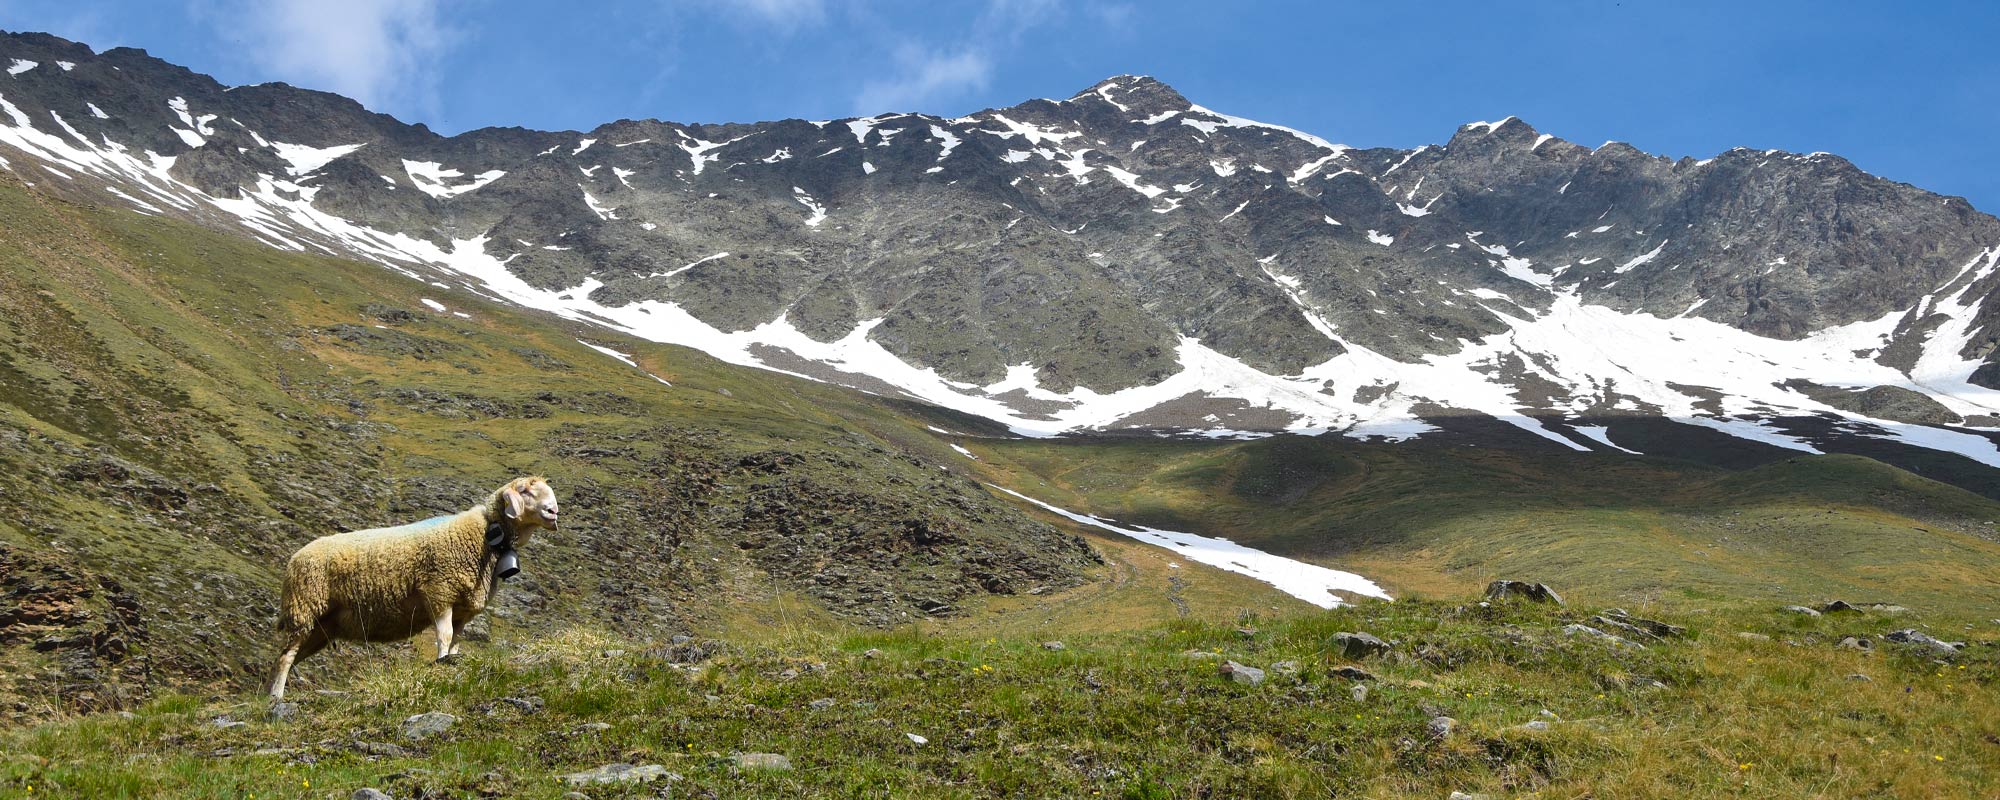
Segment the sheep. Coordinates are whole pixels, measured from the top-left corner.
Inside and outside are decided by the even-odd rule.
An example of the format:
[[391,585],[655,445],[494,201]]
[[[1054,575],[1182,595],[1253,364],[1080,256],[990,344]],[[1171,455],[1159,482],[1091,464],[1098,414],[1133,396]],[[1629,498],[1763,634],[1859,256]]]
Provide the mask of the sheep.
[[457,654],[456,636],[489,602],[501,580],[519,571],[514,549],[528,542],[536,528],[555,528],[560,514],[557,498],[544,477],[524,477],[507,482],[482,503],[462,512],[406,525],[322,536],[300,548],[287,562],[278,624],[283,646],[268,683],[271,699],[282,699],[290,670],[296,661],[313,655],[334,640],[386,642],[404,640],[429,627],[436,631],[438,663],[449,663]]

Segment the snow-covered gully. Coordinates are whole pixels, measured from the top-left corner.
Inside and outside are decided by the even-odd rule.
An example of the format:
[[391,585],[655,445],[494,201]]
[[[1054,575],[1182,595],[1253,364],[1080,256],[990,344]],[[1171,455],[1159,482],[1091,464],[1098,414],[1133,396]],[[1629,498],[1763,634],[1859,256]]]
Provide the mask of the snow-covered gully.
[[1190,560],[1259,580],[1305,602],[1323,608],[1331,608],[1346,604],[1339,593],[1391,600],[1389,594],[1364,576],[1319,566],[1260,551],[1224,539],[1140,526],[1125,527],[1110,521],[1070,511],[996,485],[995,489],[1083,525],[1091,526],[1172,551]]

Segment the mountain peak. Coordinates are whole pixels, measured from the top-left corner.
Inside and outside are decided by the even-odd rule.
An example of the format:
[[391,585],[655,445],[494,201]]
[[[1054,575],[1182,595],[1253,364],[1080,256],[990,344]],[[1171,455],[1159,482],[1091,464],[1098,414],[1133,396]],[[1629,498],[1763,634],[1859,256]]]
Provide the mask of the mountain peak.
[[1185,111],[1193,103],[1170,86],[1150,76],[1136,75],[1120,75],[1107,78],[1074,95],[1071,100],[1088,100],[1095,97],[1125,112],[1143,111],[1150,114],[1168,111]]

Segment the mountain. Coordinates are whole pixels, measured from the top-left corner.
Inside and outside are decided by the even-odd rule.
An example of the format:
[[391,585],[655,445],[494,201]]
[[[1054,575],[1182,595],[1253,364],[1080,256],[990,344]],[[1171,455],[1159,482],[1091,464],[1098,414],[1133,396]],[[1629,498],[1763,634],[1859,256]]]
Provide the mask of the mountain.
[[711,125],[623,119],[583,133],[486,128],[446,138],[332,95],[278,84],[230,87],[127,48],[103,52],[42,34],[0,38],[1,158],[41,189],[231,230],[282,249],[364,258],[409,275],[720,357],[966,411],[1027,435],[1130,429],[1217,436],[1286,430],[1402,440],[1498,419],[1540,446],[1607,452],[1636,449],[1626,429],[1664,419],[1784,450],[1956,454],[1960,467],[2000,466],[2000,367],[1993,366],[2000,223],[1967,203],[1866,174],[1838,156],[1735,149],[1707,160],[1666,160],[1614,142],[1591,148],[1539,133],[1517,118],[1462,126],[1444,145],[1364,150],[1203,108],[1150,77],[1116,76],[1062,101],[1038,100],[952,119],[903,112],[846,120]]

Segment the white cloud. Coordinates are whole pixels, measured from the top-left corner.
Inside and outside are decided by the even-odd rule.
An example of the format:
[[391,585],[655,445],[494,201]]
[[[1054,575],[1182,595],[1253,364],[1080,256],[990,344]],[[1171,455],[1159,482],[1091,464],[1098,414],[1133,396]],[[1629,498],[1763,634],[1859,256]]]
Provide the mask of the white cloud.
[[749,21],[764,23],[788,31],[819,24],[826,19],[826,0],[709,0],[711,7],[737,16]]
[[970,49],[953,52],[934,51],[908,45],[897,52],[895,74],[890,78],[866,81],[855,100],[857,114],[868,115],[893,111],[913,111],[926,108],[929,104],[967,92],[985,89],[991,77],[992,65],[990,58],[982,52]]
[[348,96],[378,110],[435,111],[439,62],[455,35],[440,19],[438,0],[261,0],[239,5],[254,50],[244,55],[287,81]]

